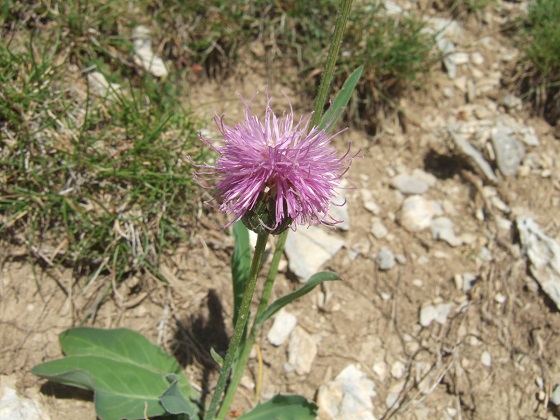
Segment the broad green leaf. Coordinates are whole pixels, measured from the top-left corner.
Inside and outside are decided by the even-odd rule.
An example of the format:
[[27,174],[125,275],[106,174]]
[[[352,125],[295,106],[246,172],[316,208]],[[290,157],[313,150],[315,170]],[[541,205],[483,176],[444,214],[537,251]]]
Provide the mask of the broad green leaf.
[[197,409],[196,405],[185,397],[180,391],[178,387],[179,377],[174,374],[169,374],[166,378],[172,385],[161,395],[160,402],[167,412],[174,415],[195,413]]
[[249,275],[251,262],[251,250],[248,230],[242,222],[239,221],[233,224],[233,233],[235,241],[234,251],[231,260],[231,265],[233,288],[234,301],[233,324],[236,325],[237,317]]
[[325,281],[341,280],[337,274],[330,272],[321,272],[313,275],[309,279],[301,288],[278,299],[274,302],[263,312],[259,318],[255,320],[255,325],[259,327],[281,309],[296,299],[310,292],[314,287]]
[[98,416],[105,420],[125,418],[144,418],[144,412],[151,416],[163,415],[167,412],[160,403],[159,398],[169,386],[165,376],[147,369],[142,369],[135,365],[102,357],[92,356],[71,356],[42,364],[33,368],[32,372],[37,375],[53,381],[95,391],[95,407]]
[[[144,418],[146,413],[149,417],[167,414],[159,399],[172,387],[178,388],[187,401],[197,398],[197,393],[192,388],[175,359],[140,334],[127,329],[107,330],[81,327],[68,330],[60,335],[61,346],[67,357],[42,364],[33,368],[32,373],[53,381],[94,391],[96,412],[99,417],[106,420],[126,418]],[[190,402],[188,415],[195,417],[198,410],[196,405]],[[171,374],[173,385],[167,378]]]
[[270,400],[262,404],[257,405],[253,410],[239,417],[239,420],[312,420],[316,418],[317,414],[317,408],[316,404],[305,399],[304,397],[296,395],[282,395],[280,394],[275,396]]
[[346,107],[351,98],[355,88],[361,76],[363,69],[363,64],[354,70],[354,71],[345,82],[342,88],[338,93],[333,103],[332,104],[323,116],[318,127],[320,129],[327,127],[326,132],[330,131],[334,126],[342,113],[342,109]]
[[67,356],[82,355],[89,355],[110,358],[114,360],[119,360],[165,375],[173,372],[179,375],[179,386],[184,395],[197,398],[197,394],[191,386],[175,358],[171,356],[144,336],[132,330],[125,328],[113,329],[109,330],[87,327],[78,327],[67,330],[60,334],[59,339],[62,350]]

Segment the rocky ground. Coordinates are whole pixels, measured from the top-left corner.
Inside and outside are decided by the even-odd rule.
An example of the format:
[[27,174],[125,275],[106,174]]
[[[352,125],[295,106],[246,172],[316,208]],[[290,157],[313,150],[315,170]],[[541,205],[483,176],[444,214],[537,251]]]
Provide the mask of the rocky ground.
[[[560,256],[558,207],[560,203],[560,146],[552,127],[530,113],[530,107],[503,83],[520,52],[499,31],[500,26],[527,5],[500,1],[486,13],[455,22],[432,16],[432,26],[442,30],[438,47],[450,54],[423,90],[408,93],[399,103],[404,119],[388,114],[375,137],[351,128],[337,138],[336,144],[342,152],[349,142],[362,153],[350,170],[345,206],[337,209],[345,222],[338,230],[300,228],[290,235],[273,298],[287,293],[320,268],[340,273],[342,282],[330,282],[290,306],[266,326],[259,342],[265,369],[259,398],[264,401],[278,392],[299,393],[319,403],[322,418],[444,418],[449,419],[552,418],[559,415],[560,395],[560,316]],[[95,418],[91,395],[42,381],[29,373],[32,365],[61,356],[56,336],[90,312],[93,326],[108,327],[126,326],[143,333],[178,357],[197,387],[206,393],[218,377],[207,352],[210,346],[223,351],[227,345],[232,311],[228,261],[232,251],[232,238],[212,225],[219,216],[203,209],[191,242],[182,244],[173,255],[165,256],[161,269],[168,285],[142,272],[113,289],[113,299],[99,305],[106,283],[101,276],[84,286],[69,270],[29,263],[26,249],[9,244],[3,245],[0,308],[1,418],[10,404],[41,411],[35,418]],[[260,63],[261,47],[239,52],[245,63],[226,81],[202,80],[193,88],[190,100],[206,116],[213,108],[234,123],[244,111],[235,94],[249,97],[268,86],[278,109],[285,106],[282,91],[292,98],[296,112],[307,113],[311,105]],[[258,364],[252,360],[233,408],[237,410],[253,406]],[[264,105],[264,94],[256,97],[254,109]]]

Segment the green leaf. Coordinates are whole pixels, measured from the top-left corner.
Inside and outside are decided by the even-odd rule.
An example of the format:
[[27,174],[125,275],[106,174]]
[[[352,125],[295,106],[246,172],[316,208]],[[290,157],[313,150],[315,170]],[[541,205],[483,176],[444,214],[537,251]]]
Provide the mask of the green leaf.
[[179,381],[179,377],[174,374],[166,375],[166,378],[172,385],[161,395],[160,402],[167,412],[174,415],[195,413],[197,409],[196,405],[185,397],[180,391],[178,385]]
[[264,403],[259,405],[251,411],[239,417],[239,420],[312,420],[316,418],[317,414],[317,405],[301,396],[293,395],[288,396],[279,394],[275,396],[270,400]]
[[221,355],[218,354],[214,349],[215,348],[210,348],[210,352],[211,356],[216,363],[221,367],[223,364],[224,360]]
[[364,66],[362,65],[357,68],[354,71],[348,78],[341,89],[338,93],[333,103],[332,104],[323,116],[318,127],[320,130],[326,127],[326,131],[329,132],[338,120],[342,113],[342,109],[346,107],[351,98],[355,88],[361,76]]
[[233,224],[233,234],[235,241],[234,251],[231,260],[231,265],[233,288],[234,303],[233,320],[233,324],[236,324],[238,312],[239,310],[249,275],[251,262],[251,250],[248,230],[242,222],[239,221]]
[[255,320],[255,325],[259,327],[281,309],[296,299],[310,292],[314,287],[325,281],[341,280],[337,274],[330,272],[321,272],[313,275],[301,288],[278,299],[274,302],[261,314],[259,318]]
[[[106,420],[126,418],[144,418],[146,414],[150,416],[166,415],[166,411],[159,398],[171,387],[167,378],[169,374],[174,374],[175,385],[186,398],[193,400],[199,396],[191,386],[176,360],[142,335],[127,329],[104,330],[93,328],[81,327],[65,331],[60,336],[60,344],[67,357],[38,365],[31,370],[36,375],[53,381],[94,391],[96,412],[99,417]],[[196,416],[198,409],[195,404],[191,403],[189,415]]]

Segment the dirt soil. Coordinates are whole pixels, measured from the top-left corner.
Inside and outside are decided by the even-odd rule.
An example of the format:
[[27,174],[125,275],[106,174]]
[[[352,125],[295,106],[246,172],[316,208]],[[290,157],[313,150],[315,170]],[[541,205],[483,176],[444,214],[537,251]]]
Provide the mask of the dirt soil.
[[[453,155],[444,129],[447,123],[474,120],[473,107],[487,107],[508,91],[501,87],[468,103],[455,82],[438,66],[431,81],[423,90],[411,92],[399,102],[406,122],[389,114],[375,136],[351,128],[335,140],[342,152],[349,140],[364,158],[356,159],[348,175],[357,188],[348,191],[351,230],[336,232],[347,244],[324,268],[338,272],[344,281],[330,283],[291,305],[288,310],[298,317],[298,325],[319,340],[318,353],[310,373],[302,376],[283,370],[287,359],[287,344],[275,348],[265,339],[270,323],[259,340],[265,365],[261,401],[279,392],[298,393],[314,400],[319,386],[332,379],[348,364],[355,363],[375,382],[374,415],[378,418],[426,419],[431,418],[487,419],[546,418],[559,414],[549,400],[554,386],[560,382],[560,314],[531,278],[514,229],[497,226],[500,219],[514,220],[518,214],[531,214],[551,238],[560,239],[559,186],[560,145],[547,122],[530,114],[528,106],[508,112],[518,121],[535,129],[541,144],[531,150],[546,164],[541,170],[501,179],[495,190],[511,211],[501,213],[482,196],[482,179]],[[104,273],[86,285],[86,279],[73,277],[71,269],[51,267],[38,251],[32,257],[24,246],[3,242],[0,252],[0,374],[15,378],[18,393],[44,403],[52,419],[95,419],[92,394],[46,382],[29,373],[35,364],[61,357],[57,335],[90,315],[85,324],[104,328],[129,327],[149,337],[178,358],[197,387],[207,393],[218,377],[209,355],[210,346],[224,352],[232,329],[232,297],[228,262],[234,246],[230,236],[212,225],[222,217],[203,207],[189,243],[181,243],[173,254],[164,256],[161,270],[167,284],[142,271],[110,290],[110,299],[101,300],[111,279]],[[226,112],[229,123],[242,117],[243,107],[236,94],[249,98],[268,87],[278,108],[285,106],[282,91],[290,97],[297,114],[308,113],[312,102],[284,83],[296,70],[288,66],[279,73],[266,67],[262,59],[264,48],[256,43],[240,53],[242,63],[227,80],[194,80],[189,100],[202,115]],[[397,222],[402,196],[388,185],[393,174],[418,168],[437,176],[437,182],[424,196],[442,202],[457,231],[471,238],[467,243],[456,247],[432,239],[430,230],[410,233]],[[491,36],[493,47],[480,50],[485,59],[476,69],[484,74],[508,65],[493,59],[492,55],[513,46],[497,32],[497,25],[476,20],[462,23],[467,53],[481,47],[480,39]],[[419,323],[419,310],[428,303],[449,302],[454,306],[446,322],[423,327]],[[373,214],[365,209],[359,192],[368,188],[381,209],[379,216],[391,234],[376,240],[370,231]],[[254,404],[255,359],[248,364],[246,386],[241,386],[233,409],[248,409]],[[407,259],[389,271],[379,271],[374,257],[384,245]],[[285,267],[278,277],[273,298],[294,290],[299,284]],[[471,272],[478,278],[467,294],[455,286],[455,275]],[[386,398],[396,389],[397,403],[388,409]],[[254,108],[264,107],[265,94],[254,99]],[[480,250],[486,246],[492,258],[480,258]],[[470,74],[470,66],[459,67],[459,76]],[[450,97],[443,94],[447,87],[459,92]],[[500,106],[488,107],[506,113]],[[351,250],[360,251],[355,259]]]

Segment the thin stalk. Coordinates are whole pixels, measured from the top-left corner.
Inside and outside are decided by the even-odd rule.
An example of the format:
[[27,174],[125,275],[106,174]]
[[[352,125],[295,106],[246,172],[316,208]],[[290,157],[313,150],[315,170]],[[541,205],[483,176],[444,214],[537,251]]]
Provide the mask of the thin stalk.
[[263,256],[265,249],[269,233],[258,234],[257,242],[252,262],[248,281],[240,307],[238,317],[225,359],[222,366],[219,377],[210,406],[204,417],[205,420],[213,420],[232,368],[234,358],[243,337],[245,329],[250,313],[250,306]]
[[352,0],[341,0],[340,7],[338,13],[336,24],[332,40],[330,46],[325,69],[322,76],[320,85],[314,106],[314,113],[311,120],[310,128],[318,125],[322,117],[323,112],[323,108],[328,96],[336,62],[338,58],[344,32],[348,18],[352,3]]
[[[253,323],[250,333],[243,345],[243,350],[236,363],[233,372],[230,383],[217,416],[218,419],[224,419],[236,393],[239,384],[244,372],[254,343],[260,331],[260,325]],[[279,263],[281,259],[285,243],[289,229],[279,235],[270,268],[255,319],[258,319],[267,307],[277,273]]]
[[278,269],[279,263],[283,254],[283,251],[289,230],[287,229],[278,237],[275,250],[265,285],[257,312],[256,319],[266,310]]
[[[323,112],[323,107],[327,99],[331,82],[333,77],[334,69],[340,49],[343,34],[351,7],[352,0],[341,0],[340,6],[332,41],[329,50],[327,61],[315,102],[314,111],[309,128],[317,126],[321,119]],[[254,324],[249,335],[243,344],[242,352],[236,364],[230,384],[219,411],[217,418],[224,419],[234,397],[249,357],[253,345],[262,325]],[[251,276],[241,304],[239,319],[235,327],[234,336],[230,344],[211,405],[204,418],[204,420],[212,420],[228,375],[247,320],[248,310],[242,326],[239,330],[239,339],[233,350],[235,334],[241,321],[241,314],[247,293],[251,283],[254,264],[257,254],[256,249],[251,270]],[[255,320],[267,307],[289,229],[279,235],[276,248]],[[255,287],[253,283],[251,293],[251,297]],[[223,385],[219,387],[222,380]],[[257,240],[257,249],[259,244]],[[260,266],[260,259],[258,265]]]

